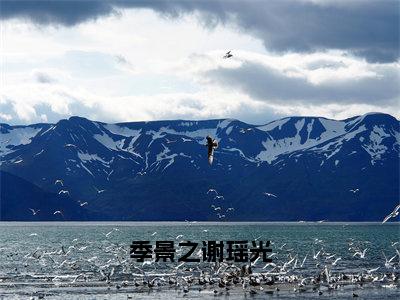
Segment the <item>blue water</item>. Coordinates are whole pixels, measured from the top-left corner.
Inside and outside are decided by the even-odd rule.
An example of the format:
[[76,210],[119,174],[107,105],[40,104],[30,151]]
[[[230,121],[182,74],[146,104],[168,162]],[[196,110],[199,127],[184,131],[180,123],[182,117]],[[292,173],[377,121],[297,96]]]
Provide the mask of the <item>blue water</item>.
[[[400,247],[400,227],[398,223],[381,224],[377,223],[213,223],[130,222],[112,223],[78,222],[52,223],[40,222],[36,223],[2,222],[0,226],[0,298],[26,298],[43,296],[47,299],[127,299],[128,297],[152,299],[196,298],[221,297],[232,299],[248,297],[264,299],[267,295],[260,291],[253,296],[240,286],[228,292],[221,289],[216,296],[212,293],[214,288],[204,289],[200,292],[195,287],[186,295],[179,287],[173,289],[161,287],[150,289],[138,288],[133,285],[134,281],[143,279],[142,273],[136,267],[142,269],[148,277],[156,274],[165,280],[177,272],[184,276],[197,271],[202,268],[210,268],[210,263],[201,263],[197,269],[195,264],[187,264],[176,269],[178,262],[170,263],[154,263],[145,266],[129,258],[129,245],[134,240],[146,240],[153,241],[170,240],[176,243],[189,240],[193,242],[211,241],[246,240],[271,241],[273,263],[281,266],[292,258],[296,258],[298,262],[292,262],[287,273],[302,277],[315,276],[327,265],[332,274],[360,274],[379,267],[376,271],[370,272],[377,278],[383,278],[379,283],[360,285],[346,285],[334,291],[326,291],[321,295],[313,291],[302,293],[293,291],[292,285],[267,297],[306,299],[326,297],[340,299],[347,299],[355,293],[364,299],[400,298],[398,281],[385,279],[386,274],[393,274],[399,276],[400,258],[396,252]],[[265,264],[260,260],[253,268],[253,272],[266,272],[273,267],[264,268]],[[112,271],[110,282],[102,281],[103,275]],[[366,249],[364,259],[354,254],[358,250],[362,251]],[[393,259],[385,266],[385,257]],[[332,262],[340,257],[337,264],[332,267]],[[299,266],[306,255],[303,267]],[[320,252],[316,259],[312,257]]]

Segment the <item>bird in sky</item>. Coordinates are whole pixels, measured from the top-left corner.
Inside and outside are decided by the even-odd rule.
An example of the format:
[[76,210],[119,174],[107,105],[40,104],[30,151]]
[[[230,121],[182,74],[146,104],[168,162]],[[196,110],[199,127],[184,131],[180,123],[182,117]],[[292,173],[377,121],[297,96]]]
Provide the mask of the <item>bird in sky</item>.
[[104,192],[107,190],[103,189],[99,190],[96,186],[93,186],[97,193],[99,194]]
[[233,56],[233,54],[231,54],[231,50],[230,50],[227,52],[226,53],[223,57],[225,59],[227,59]]
[[40,209],[37,210],[30,208],[29,209],[32,213],[32,215],[35,215],[39,213],[40,211]]
[[53,215],[57,215],[58,214],[62,216],[63,216],[63,215],[62,211],[58,210],[56,211],[54,211]]
[[84,205],[88,205],[88,202],[84,202],[78,201],[81,207],[86,206]]
[[57,181],[56,179],[54,184],[61,184],[62,187],[64,185],[62,180],[61,179],[57,179]]
[[359,192],[359,189],[357,188],[355,189],[350,189],[349,191],[355,194],[355,193]]
[[218,193],[214,188],[213,190],[212,188],[208,190],[207,193],[207,194],[212,193],[216,193],[214,194],[218,195]]
[[263,194],[268,197],[273,197],[277,198],[278,197],[274,194],[266,192],[263,193]]
[[386,216],[382,222],[382,224],[383,224],[389,220],[390,218],[394,218],[398,216],[399,214],[400,204],[395,207],[395,208],[390,214]]
[[68,195],[69,196],[70,195],[68,190],[60,190],[58,194],[61,195],[61,194],[64,195]]
[[206,145],[208,149],[208,161],[211,166],[213,162],[214,150],[214,149],[218,148],[218,142],[210,136],[209,135],[206,137],[207,143]]
[[166,139],[166,142],[167,144],[176,142],[178,140],[169,140],[168,138],[164,138]]

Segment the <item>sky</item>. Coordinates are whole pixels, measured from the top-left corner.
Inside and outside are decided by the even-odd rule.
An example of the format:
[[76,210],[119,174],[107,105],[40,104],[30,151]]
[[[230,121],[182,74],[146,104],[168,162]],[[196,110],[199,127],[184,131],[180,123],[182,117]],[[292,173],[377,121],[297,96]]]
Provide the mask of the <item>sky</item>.
[[[264,124],[273,120],[289,116],[319,116],[336,119],[342,119],[371,112],[384,112],[400,118],[399,28],[400,0],[301,0],[239,1],[231,0],[197,1],[155,0],[126,1],[118,0],[102,1],[90,0],[48,1],[0,0],[0,83],[0,123],[27,124],[56,121],[76,115],[104,122],[150,121],[154,120],[236,118],[251,124]],[[227,59],[222,58],[229,49],[234,56]]]

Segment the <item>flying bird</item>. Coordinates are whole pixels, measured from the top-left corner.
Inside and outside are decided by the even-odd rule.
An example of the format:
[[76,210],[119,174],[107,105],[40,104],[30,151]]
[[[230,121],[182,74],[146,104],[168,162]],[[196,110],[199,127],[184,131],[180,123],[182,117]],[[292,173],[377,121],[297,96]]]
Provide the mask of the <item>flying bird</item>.
[[209,193],[214,192],[217,196],[218,194],[218,192],[214,189],[209,189],[207,192],[208,195]]
[[33,215],[39,214],[37,213],[41,210],[40,209],[36,210],[31,208],[28,209],[31,210],[32,214]]
[[176,142],[178,140],[169,140],[168,138],[164,138],[166,139],[166,142],[167,144]]
[[53,215],[55,215],[59,214],[64,217],[62,211],[58,210],[56,211],[54,211]]
[[383,224],[389,220],[390,218],[394,218],[398,216],[399,214],[400,204],[395,207],[395,208],[390,214],[386,216],[382,222],[382,224]]
[[206,137],[207,143],[206,145],[208,149],[208,161],[211,166],[213,162],[214,150],[214,149],[218,148],[218,142],[210,136],[208,136]]
[[62,187],[64,185],[62,180],[61,179],[57,179],[54,184],[59,184],[57,183],[61,184]]
[[68,190],[60,190],[58,194],[61,195],[61,194],[64,195],[68,195],[69,196],[70,195]]
[[350,189],[349,191],[355,194],[355,193],[359,192],[359,189],[357,188],[355,189]]
[[115,231],[119,231],[119,229],[117,228],[113,228],[111,231],[104,235],[108,238],[111,234],[112,233]]
[[231,54],[231,50],[227,52],[223,57],[225,59],[227,59],[233,56],[233,54]]
[[96,190],[98,194],[105,192],[107,190],[103,189],[99,190],[96,186],[93,186],[95,190]]
[[265,192],[263,194],[268,197],[273,197],[277,198],[278,197],[274,194]]
[[88,202],[84,202],[78,201],[81,207],[86,206],[84,205],[88,205]]

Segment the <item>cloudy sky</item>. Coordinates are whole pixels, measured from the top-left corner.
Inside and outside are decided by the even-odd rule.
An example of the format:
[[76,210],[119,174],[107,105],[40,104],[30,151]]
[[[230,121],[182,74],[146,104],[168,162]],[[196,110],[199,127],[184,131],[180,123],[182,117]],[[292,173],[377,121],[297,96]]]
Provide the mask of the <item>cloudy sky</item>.
[[[1,56],[0,122],[12,124],[25,124],[39,122],[53,122],[74,115],[107,122],[172,119],[236,118],[254,124],[262,124],[282,117],[296,115],[319,116],[341,119],[370,112],[386,112],[400,118],[399,18],[400,0],[308,0],[236,1],[232,0],[196,1],[153,0],[131,1],[61,1],[36,1],[0,0]],[[233,57],[229,59],[222,58],[227,50],[232,50]]]

